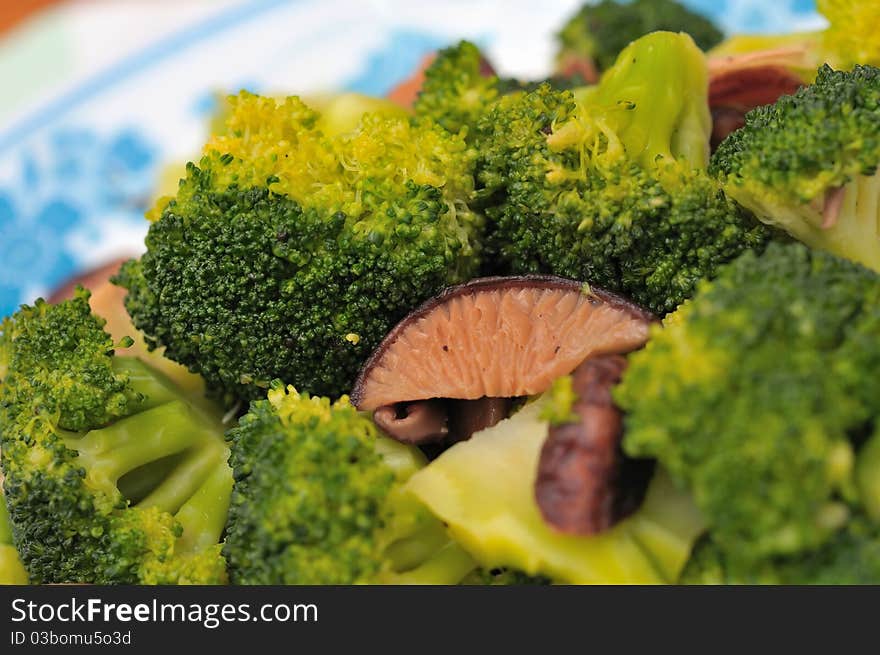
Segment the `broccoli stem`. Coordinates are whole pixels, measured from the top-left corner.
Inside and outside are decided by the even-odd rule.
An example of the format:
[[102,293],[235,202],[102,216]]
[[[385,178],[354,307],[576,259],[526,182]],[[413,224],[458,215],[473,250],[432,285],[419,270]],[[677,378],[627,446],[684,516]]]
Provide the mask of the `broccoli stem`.
[[450,539],[445,527],[442,523],[430,517],[426,526],[415,533],[392,543],[386,550],[386,554],[391,561],[392,567],[395,571],[408,571],[427,559]]
[[66,447],[78,452],[78,461],[86,470],[86,480],[88,484],[111,495],[118,493],[117,482],[123,475],[149,463],[185,450],[197,443],[204,433],[203,427],[184,403],[180,401],[173,401],[118,421],[110,426],[88,432],[85,436],[65,438]]
[[12,529],[4,497],[0,493],[0,544],[12,544]]
[[880,431],[878,431],[863,445],[858,454],[855,469],[855,476],[860,498],[867,514],[873,521],[880,521]]
[[181,552],[197,552],[218,543],[224,530],[230,503],[233,483],[232,473],[226,462],[226,449],[218,449],[218,456],[210,474],[175,515],[184,530],[177,544]]
[[28,575],[12,542],[12,529],[4,497],[0,492],[0,585],[25,585],[29,583]]
[[138,412],[153,408],[179,398],[179,393],[177,393],[172,383],[161,373],[134,357],[113,357],[111,366],[114,373],[126,375],[130,382],[132,390],[144,398],[135,406]]
[[188,453],[184,452],[151,462],[125,474],[117,482],[117,487],[124,497],[133,505],[137,505],[151,493],[181,462]]
[[393,573],[383,576],[379,582],[385,584],[414,585],[451,585],[458,584],[470,573],[477,568],[477,564],[473,558],[455,542],[450,541],[429,559],[417,567],[401,573]]
[[226,449],[218,441],[216,448],[206,447],[199,447],[185,453],[182,458],[159,484],[154,487],[151,492],[138,503],[139,507],[156,507],[166,512],[173,513],[178,512],[186,501],[194,494],[219,461],[226,461]]

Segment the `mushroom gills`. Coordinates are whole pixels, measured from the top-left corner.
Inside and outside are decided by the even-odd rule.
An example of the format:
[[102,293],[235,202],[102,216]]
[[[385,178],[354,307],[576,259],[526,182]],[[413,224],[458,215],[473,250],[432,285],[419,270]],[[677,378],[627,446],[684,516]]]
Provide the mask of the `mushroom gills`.
[[[363,411],[434,399],[485,401],[483,405],[463,406],[449,416],[461,417],[462,426],[448,425],[450,433],[469,433],[470,415],[489,410],[502,414],[489,400],[531,396],[544,392],[556,378],[569,373],[586,358],[598,354],[628,352],[645,344],[654,316],[621,297],[572,280],[549,276],[483,278],[448,289],[407,316],[386,336],[359,373],[351,395],[352,402]],[[379,417],[389,426],[392,418],[400,420],[400,411],[383,410]],[[482,417],[474,425],[481,426]]]

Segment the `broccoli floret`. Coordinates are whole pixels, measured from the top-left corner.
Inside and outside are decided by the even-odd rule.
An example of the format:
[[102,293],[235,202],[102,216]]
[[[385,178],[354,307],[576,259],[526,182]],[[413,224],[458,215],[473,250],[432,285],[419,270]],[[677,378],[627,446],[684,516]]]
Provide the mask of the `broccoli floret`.
[[383,437],[370,419],[359,414],[344,397],[332,404],[327,398],[311,397],[279,384],[269,391],[267,400],[254,401],[237,427],[229,432],[235,481],[224,552],[229,562],[231,581],[236,584],[344,584],[367,583],[457,584],[477,566],[474,561],[448,537],[444,526],[401,485],[426,462],[418,450]]
[[851,72],[834,71],[826,65],[819,70],[815,83],[790,96],[784,96],[772,105],[760,107],[747,114],[745,126],[726,137],[713,156],[710,170],[722,183],[728,194],[753,211],[763,222],[780,227],[806,244],[853,260],[880,271],[880,235],[878,225],[880,211],[880,69],[859,65]]
[[0,493],[0,585],[23,585],[28,584],[28,576],[12,540],[12,527],[10,523],[5,501],[2,493]]
[[705,527],[688,496],[675,489],[664,472],[656,473],[640,509],[604,532],[591,536],[568,535],[556,531],[544,521],[533,493],[541,449],[547,437],[549,425],[547,407],[550,400],[546,394],[507,419],[472,436],[468,441],[457,443],[411,477],[406,486],[449,526],[450,533],[486,570],[507,569],[568,584],[660,583],[676,581],[688,557],[693,543]]
[[[459,133],[464,128],[472,130],[477,121],[499,97],[500,81],[488,65],[476,45],[467,41],[462,41],[455,45],[439,51],[431,64],[425,71],[424,82],[414,104],[415,115],[431,119],[452,133]],[[509,80],[504,86],[511,87]]]
[[654,33],[631,44],[598,86],[587,90],[578,103],[571,93],[543,87],[531,93],[506,96],[479,122],[476,146],[480,154],[477,171],[478,192],[492,222],[492,248],[511,273],[545,272],[586,281],[623,293],[656,312],[669,312],[691,294],[696,283],[747,248],[763,246],[769,231],[730,201],[704,170],[708,160],[710,121],[706,97],[707,81],[705,58],[686,34]]
[[166,356],[203,375],[210,389],[228,401],[261,397],[274,378],[282,378],[303,390],[336,397],[347,391],[359,367],[384,335],[407,311],[445,286],[471,278],[478,266],[482,218],[471,210],[473,153],[461,139],[430,123],[368,113],[356,131],[329,139],[315,127],[320,117],[294,97],[281,102],[244,93],[233,101],[226,134],[212,138],[199,165],[191,164],[175,198],[160,203],[146,240],[147,253],[124,267],[117,281],[129,291],[125,305],[152,345],[166,347]]
[[656,457],[678,483],[686,485],[706,518],[715,543],[745,571],[770,558],[811,552],[829,542],[859,514],[877,510],[880,469],[873,432],[880,409],[880,392],[875,373],[880,363],[880,276],[856,264],[794,244],[771,244],[761,257],[749,252],[722,270],[713,282],[704,282],[694,298],[666,320],[664,328],[655,328],[646,348],[631,355],[629,367],[614,397],[626,413],[624,450],[633,457]]
[[651,32],[658,31],[684,32],[689,34],[700,49],[707,50],[721,41],[723,34],[710,20],[673,0],[635,0],[631,2],[620,2],[616,0],[603,0],[597,4],[585,4],[565,24],[557,36],[560,48],[557,57],[557,66],[564,67],[567,61],[574,58],[592,62],[598,71],[603,71],[614,64],[620,52],[633,41]]
[[475,126],[489,111],[502,96],[534,90],[546,83],[552,88],[560,90],[570,90],[579,93],[588,82],[578,75],[555,75],[543,80],[522,80],[510,77],[498,77],[475,44],[467,41],[462,41],[457,44],[439,51],[425,73],[425,80],[414,104],[414,110],[417,116],[433,120],[450,132],[459,134],[469,142],[473,141]]
[[12,525],[13,539],[33,583],[223,583],[227,578],[219,543],[233,482],[220,419],[186,403],[170,382],[138,359],[114,356],[114,342],[103,329],[104,321],[90,313],[88,292],[80,288],[73,299],[52,306],[40,300],[6,319],[0,327],[0,460],[5,476],[3,485]]
[[697,544],[680,580],[681,584],[734,584],[837,585],[880,584],[880,531],[877,526],[861,521],[853,521],[850,526],[836,534],[825,544],[815,551],[768,560],[750,568],[741,568],[735,560],[731,562],[710,536],[704,536]]

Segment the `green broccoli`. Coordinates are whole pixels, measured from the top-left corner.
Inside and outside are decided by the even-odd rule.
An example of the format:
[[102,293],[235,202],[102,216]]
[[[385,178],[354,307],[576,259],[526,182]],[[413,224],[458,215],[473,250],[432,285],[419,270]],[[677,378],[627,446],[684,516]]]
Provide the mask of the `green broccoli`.
[[0,494],[0,585],[23,585],[28,584],[28,575],[13,544],[12,528],[10,523],[5,501],[1,492]]
[[658,31],[687,32],[701,50],[707,50],[721,41],[723,34],[709,19],[690,10],[675,0],[635,0],[631,2],[621,2],[617,0],[603,0],[597,4],[584,4],[565,24],[557,36],[560,45],[557,57],[557,66],[563,68],[573,59],[589,62],[599,71],[604,71],[615,63],[619,53],[631,42],[651,32]]
[[501,82],[487,64],[476,44],[466,41],[462,41],[455,45],[439,51],[431,64],[425,71],[424,81],[413,107],[416,115],[431,119],[450,132],[458,133],[467,126],[469,133],[479,119],[498,98]]
[[688,487],[707,521],[712,538],[738,570],[760,570],[758,564],[774,558],[805,555],[829,544],[863,514],[880,522],[880,388],[875,374],[880,364],[880,276],[856,264],[795,244],[773,243],[762,256],[749,252],[722,270],[713,282],[704,282],[695,297],[654,330],[646,348],[631,355],[629,367],[614,397],[625,413],[624,450],[633,457],[656,457],[677,482]]
[[13,539],[33,583],[123,583],[127,584],[222,583],[227,579],[219,542],[225,522],[232,482],[220,420],[189,404],[166,378],[135,358],[114,357],[114,342],[103,329],[104,321],[90,313],[88,292],[80,288],[73,299],[52,306],[39,299],[34,306],[24,306],[0,325],[0,460],[5,476],[3,485],[12,525]]
[[543,272],[584,280],[627,295],[658,314],[670,311],[691,294],[697,282],[747,248],[760,248],[768,238],[768,230],[728,199],[704,169],[708,161],[710,122],[706,96],[707,80],[705,58],[687,35],[658,32],[640,39],[628,47],[598,85],[583,92],[579,103],[571,93],[542,87],[530,93],[504,96],[478,124],[475,145],[480,154],[477,166],[478,193],[492,224],[491,246],[511,273]]
[[692,545],[705,526],[688,495],[677,490],[662,471],[654,476],[641,507],[633,514],[602,533],[590,536],[560,534],[545,522],[534,497],[534,482],[541,450],[548,433],[554,398],[552,391],[531,402],[512,417],[474,435],[467,441],[457,443],[412,476],[405,486],[449,526],[450,534],[487,570],[512,568],[515,577],[536,576],[566,584],[675,583],[690,554]]
[[856,66],[852,72],[835,71],[826,65],[819,70],[815,83],[790,96],[783,96],[775,104],[758,108],[746,115],[746,124],[723,141],[712,158],[710,172],[717,176],[730,196],[753,211],[763,222],[780,227],[806,244],[853,260],[880,271],[880,234],[878,228],[880,203],[880,69],[867,66]]
[[707,535],[698,542],[680,580],[681,584],[732,584],[835,585],[880,584],[880,531],[876,525],[856,520],[845,529],[836,534],[817,550],[787,557],[778,557],[744,569],[726,557],[724,551]]
[[211,139],[198,166],[191,163],[175,197],[159,203],[146,239],[147,253],[126,265],[116,281],[129,290],[125,306],[153,346],[166,346],[165,355],[204,376],[209,388],[229,402],[263,396],[272,379],[281,378],[306,391],[336,397],[348,390],[359,367],[388,330],[414,306],[447,285],[471,278],[478,266],[482,217],[470,209],[474,154],[461,139],[430,123],[374,114],[365,114],[357,131],[329,138],[315,127],[321,117],[294,97],[281,101],[243,93],[232,102],[226,133]]
[[448,537],[445,527],[411,494],[403,489],[403,483],[426,463],[419,450],[383,437],[370,419],[359,414],[344,397],[332,404],[327,398],[311,397],[279,384],[270,390],[267,400],[255,401],[238,426],[229,432],[235,481],[224,550],[229,563],[230,577],[234,584],[344,584],[367,583],[419,584],[459,584],[477,567],[475,561]]
[[502,96],[522,92],[533,91],[545,82],[555,89],[579,92],[587,82],[576,75],[563,76],[559,75],[538,81],[526,81],[496,75],[476,45],[467,41],[463,41],[441,50],[426,70],[424,82],[413,107],[417,116],[432,120],[451,133],[460,133],[469,142],[473,140],[473,134],[476,124]]

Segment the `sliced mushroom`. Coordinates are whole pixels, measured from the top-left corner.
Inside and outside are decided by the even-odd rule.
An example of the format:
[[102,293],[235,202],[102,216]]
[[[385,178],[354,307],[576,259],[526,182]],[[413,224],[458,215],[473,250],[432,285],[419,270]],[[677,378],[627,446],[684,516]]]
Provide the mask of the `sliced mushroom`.
[[[109,283],[109,279],[118,272],[119,268],[129,257],[125,257],[112,260],[107,263],[72,277],[67,280],[49,294],[47,301],[53,304],[72,298],[77,286],[82,286],[94,292]],[[125,292],[121,291],[123,297]]]
[[535,498],[545,521],[560,532],[583,535],[596,534],[607,529],[636,510],[642,501],[653,470],[652,462],[625,458],[620,447],[622,432],[622,414],[612,401],[611,390],[619,382],[628,362],[621,355],[607,355],[588,359],[572,373],[573,386],[577,399],[573,407],[577,420],[550,428],[541,453],[535,485]]
[[[455,442],[506,417],[510,406],[506,399],[543,393],[555,379],[570,372],[586,358],[597,354],[627,352],[645,344],[653,315],[618,296],[574,281],[550,276],[483,278],[449,289],[408,315],[389,333],[363,367],[351,394],[352,402],[361,410],[378,410],[377,423],[392,436],[413,444],[442,439]],[[431,399],[444,399],[447,431],[441,435],[417,408],[415,419],[407,419],[407,407]],[[423,438],[415,441],[413,423],[419,423]],[[440,405],[433,403],[431,412],[438,412]]]
[[709,60],[709,100],[713,121],[711,144],[713,149],[729,134],[744,125],[744,114],[756,107],[776,102],[780,96],[793,94],[805,81],[794,71],[805,66],[805,53],[801,47],[784,47],[732,56],[717,57]]
[[458,441],[467,440],[474,433],[492,426],[509,416],[512,400],[507,398],[482,398],[476,400],[429,399],[412,402],[403,402],[392,405],[384,405],[375,410],[373,417],[375,423],[388,435],[400,442],[417,445],[438,444],[449,445]]
[[379,408],[373,413],[373,419],[377,426],[394,439],[403,443],[414,444],[430,443],[443,441],[449,436],[449,425],[447,409],[443,401],[436,399],[432,399],[409,403],[399,403],[395,405],[386,405]]

